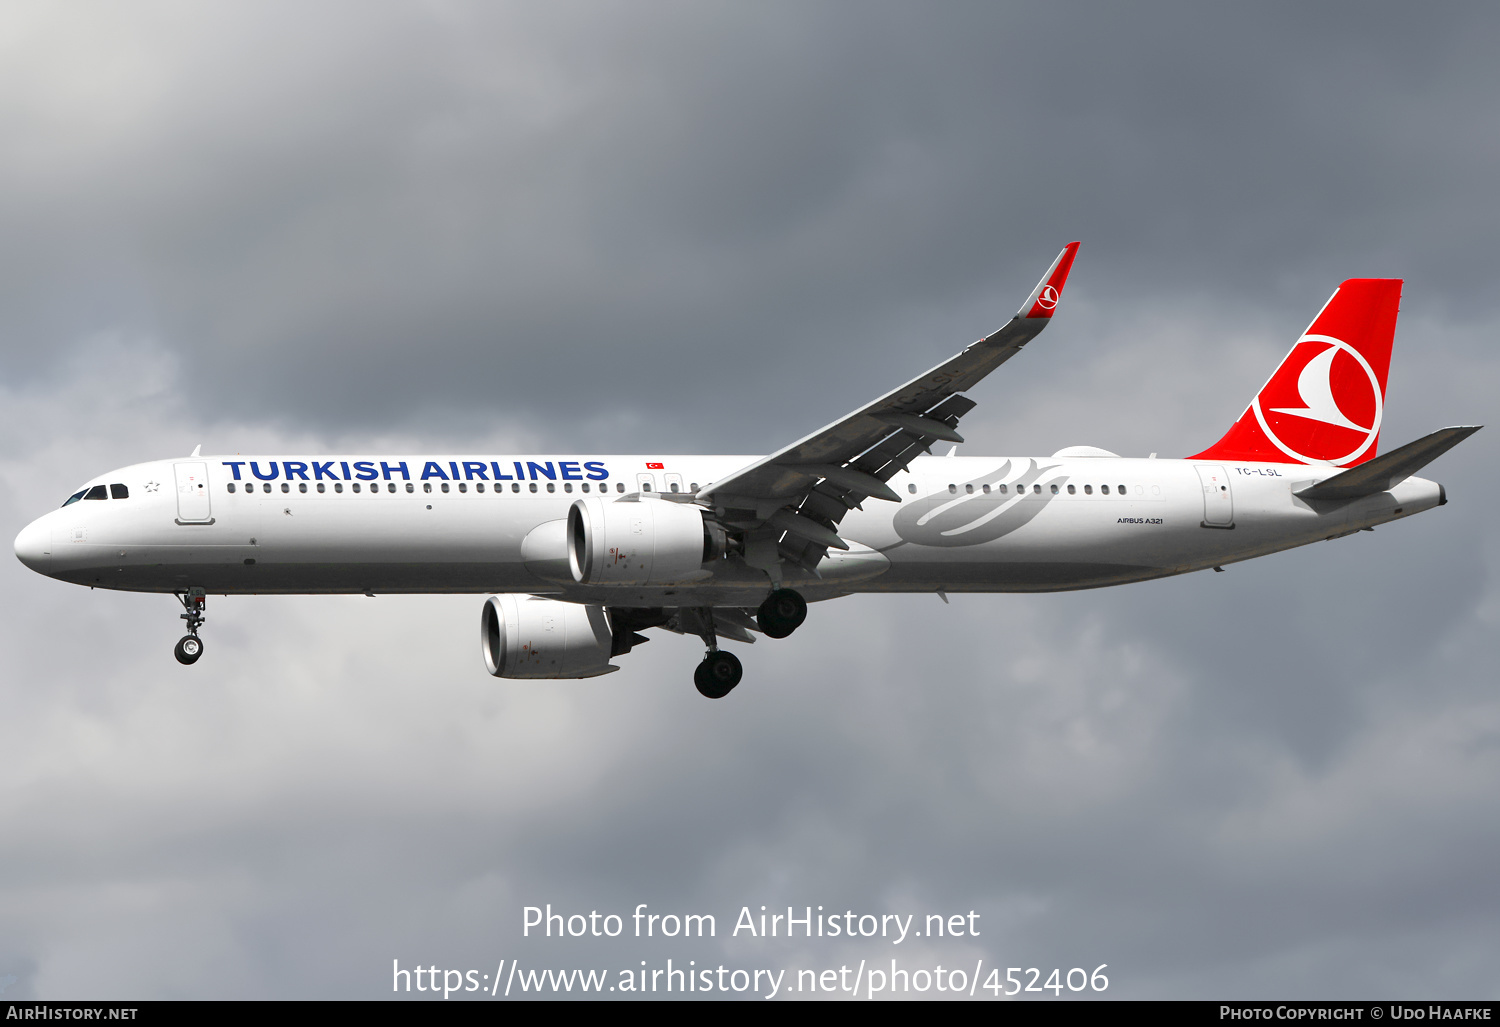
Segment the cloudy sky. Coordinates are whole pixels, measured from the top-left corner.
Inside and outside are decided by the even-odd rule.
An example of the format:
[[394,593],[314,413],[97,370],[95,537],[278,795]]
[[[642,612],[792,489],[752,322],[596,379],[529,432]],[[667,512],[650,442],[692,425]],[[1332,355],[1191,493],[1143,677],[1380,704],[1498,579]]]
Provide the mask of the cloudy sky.
[[[1217,439],[1338,282],[1357,275],[1406,278],[1383,437],[1391,446],[1441,426],[1496,420],[1500,147],[1500,16],[1492,5],[1297,4],[373,3],[11,4],[0,12],[0,525],[13,534],[83,480],[114,466],[191,451],[423,450],[767,451],[865,402],[1002,323],[1065,241],[1084,241],[1062,312],[1042,340],[975,391],[964,453],[1046,453],[1074,443],[1180,457]],[[804,631],[746,650],[747,681],[725,702],[703,701],[688,682],[699,644],[664,634],[600,681],[526,685],[488,678],[474,642],[478,597],[213,599],[204,661],[188,672],[171,661],[177,610],[167,598],[88,592],[0,563],[0,983],[5,998],[384,997],[393,960],[449,968],[700,965],[818,969],[896,956],[907,966],[1109,967],[1111,997],[1495,997],[1500,950],[1499,547],[1483,513],[1500,502],[1494,439],[1485,431],[1432,467],[1453,502],[1410,522],[1211,573],[1099,592],[1045,596],[855,597],[815,608]],[[981,913],[980,937],[889,943],[725,938],[741,905],[877,913]],[[563,911],[715,913],[721,937],[705,942],[523,940],[522,907],[548,903]]]

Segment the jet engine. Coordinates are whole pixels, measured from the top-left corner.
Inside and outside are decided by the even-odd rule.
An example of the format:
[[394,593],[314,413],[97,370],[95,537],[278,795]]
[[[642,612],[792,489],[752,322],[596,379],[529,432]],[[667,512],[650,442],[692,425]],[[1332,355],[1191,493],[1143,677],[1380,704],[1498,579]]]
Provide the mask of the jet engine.
[[602,606],[574,604],[530,596],[498,595],[489,598],[482,609],[481,638],[486,668],[493,676],[517,679],[574,679],[604,675],[620,668],[610,665],[612,633],[608,615]]
[[615,502],[593,497],[576,501],[569,511],[567,528],[568,556],[573,579],[581,584],[634,586],[675,584],[697,581],[710,577],[712,572],[704,567],[725,554],[726,538],[724,530],[705,518],[705,511],[696,505],[657,499]]

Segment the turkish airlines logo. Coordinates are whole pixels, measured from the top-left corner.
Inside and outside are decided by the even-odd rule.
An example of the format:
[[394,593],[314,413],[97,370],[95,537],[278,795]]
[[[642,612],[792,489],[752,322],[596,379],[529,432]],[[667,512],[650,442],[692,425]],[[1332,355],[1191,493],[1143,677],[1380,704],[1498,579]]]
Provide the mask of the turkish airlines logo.
[[1041,289],[1035,304],[1046,310],[1051,310],[1055,308],[1058,302],[1059,294],[1056,288],[1049,284]]
[[[1344,341],[1327,335],[1305,335],[1251,405],[1261,429],[1276,447],[1291,458],[1304,463],[1326,462],[1341,466],[1361,457],[1376,442],[1383,417],[1383,399],[1378,377],[1364,356]],[[1286,415],[1277,419],[1274,429],[1268,421],[1266,413]]]

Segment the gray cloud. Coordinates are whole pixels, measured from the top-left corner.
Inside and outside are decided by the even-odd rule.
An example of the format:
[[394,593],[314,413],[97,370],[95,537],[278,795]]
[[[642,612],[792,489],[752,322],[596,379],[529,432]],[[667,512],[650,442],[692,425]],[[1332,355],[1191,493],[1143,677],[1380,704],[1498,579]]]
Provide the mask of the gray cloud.
[[[1077,442],[1173,457],[1212,442],[1342,277],[1387,273],[1409,278],[1393,370],[1388,445],[1495,409],[1493,212],[1495,15],[1487,8],[961,6],[332,6],[12,13],[0,71],[0,186],[0,510],[13,531],[98,470],[180,451],[431,445],[741,451],[776,446],[936,361],[1007,316],[1063,241],[1084,239],[1066,311],[1029,352],[976,392],[969,450],[1041,454]],[[984,912],[985,936],[896,952],[913,960],[1112,968],[1112,995],[1491,996],[1496,952],[1495,555],[1483,513],[1498,500],[1485,432],[1436,465],[1454,502],[1417,520],[1207,575],[1069,596],[855,597],[814,608],[810,630],[747,650],[748,680],[726,703],[704,703],[685,683],[697,644],[664,635],[600,681],[537,686],[488,680],[473,649],[476,597],[215,599],[205,660],[189,674],[169,660],[176,611],[162,598],[84,592],[5,565],[0,733],[0,972],[10,997],[383,996],[391,958],[489,971],[497,958],[618,966],[673,957],[820,967],[885,951],[826,944],[522,942],[519,906],[736,912],[741,904]]]

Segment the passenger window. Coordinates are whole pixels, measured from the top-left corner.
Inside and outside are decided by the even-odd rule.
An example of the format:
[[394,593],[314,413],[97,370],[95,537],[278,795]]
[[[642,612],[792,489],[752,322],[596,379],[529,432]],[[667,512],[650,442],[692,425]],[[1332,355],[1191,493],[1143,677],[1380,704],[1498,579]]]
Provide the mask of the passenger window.
[[432,487],[431,482],[423,482],[423,488],[424,492],[430,493],[432,491]]
[[590,492],[590,484],[586,482],[581,485],[581,490],[584,494]]
[[263,484],[263,493],[272,493],[272,485],[268,482]]
[[230,494],[236,492],[236,487],[235,483],[231,482],[227,484],[227,490]]
[[343,493],[343,483],[335,483],[334,488],[335,493]]
[[1084,495],[1090,495],[1093,493],[1093,489],[1092,485],[1085,484],[1084,489]]
[[529,482],[529,488],[530,492],[535,493],[538,491],[538,486],[536,482]]
[[521,491],[520,484],[521,483],[517,482],[512,484],[512,492],[517,493]]
[[460,493],[467,493],[467,483],[462,482],[458,484],[458,489]]
[[1004,483],[1000,483],[997,487],[998,492],[1003,495],[1008,494],[1008,486]]
[[617,493],[623,493],[625,490],[625,486],[624,482],[616,482],[616,489]]
[[[1033,494],[1041,494],[1042,489],[1040,484],[1033,484]],[[1055,485],[1054,488],[1055,491]]]
[[126,485],[117,483],[110,484],[110,491],[112,499],[120,500],[129,498],[129,491]]
[[646,482],[642,482],[642,491],[648,493],[652,491],[652,484],[648,481]]
[[284,481],[281,485],[281,491],[284,493],[289,493],[290,489],[290,484]]
[[1126,486],[1122,485],[1117,485],[1117,490],[1118,494],[1122,495],[1126,495]]
[[917,488],[916,484],[912,483],[908,485],[908,489],[909,493],[915,495],[917,492]]
[[361,487],[360,483],[356,481],[352,483],[351,488],[354,493],[358,493],[361,491]]
[[672,482],[670,485],[670,492],[676,493],[680,491],[680,485],[676,482]]
[[[573,491],[573,487],[571,483],[565,483],[563,487],[565,493],[570,493]],[[673,491],[676,491],[675,487]]]
[[84,496],[87,490],[82,490],[70,496],[62,505],[65,507],[81,500]]
[[326,487],[324,483],[320,481],[316,485],[316,491],[321,494],[326,492]]
[[105,485],[98,485],[89,489],[83,498],[86,500],[107,500],[107,495]]
[[1055,495],[1059,494],[1059,486],[1053,483],[1050,487],[1051,494]]
[[308,490],[306,482],[301,482],[298,487],[300,493],[307,493]]
[[549,493],[555,493],[556,489],[555,483],[548,482],[546,487]]
[[1070,483],[1067,487],[1068,494],[1072,495],[1076,494],[1076,486]]
[[485,492],[485,484],[482,482],[477,482],[475,486],[476,492],[481,493]]
[[413,483],[407,482],[405,485],[405,489],[407,493],[414,493],[415,487]]
[[446,493],[450,492],[449,483],[447,482],[442,482],[440,485],[441,492]]
[[972,483],[967,483],[965,487],[966,494],[974,494],[974,488]]
[[1107,484],[1101,486],[1101,494],[1106,495],[1110,495],[1110,488]]
[[949,494],[956,494],[957,490],[956,485],[951,483],[947,486]]
[[[698,483],[690,483],[690,488],[692,492],[696,493],[699,489]],[[588,488],[585,486],[585,490]]]

